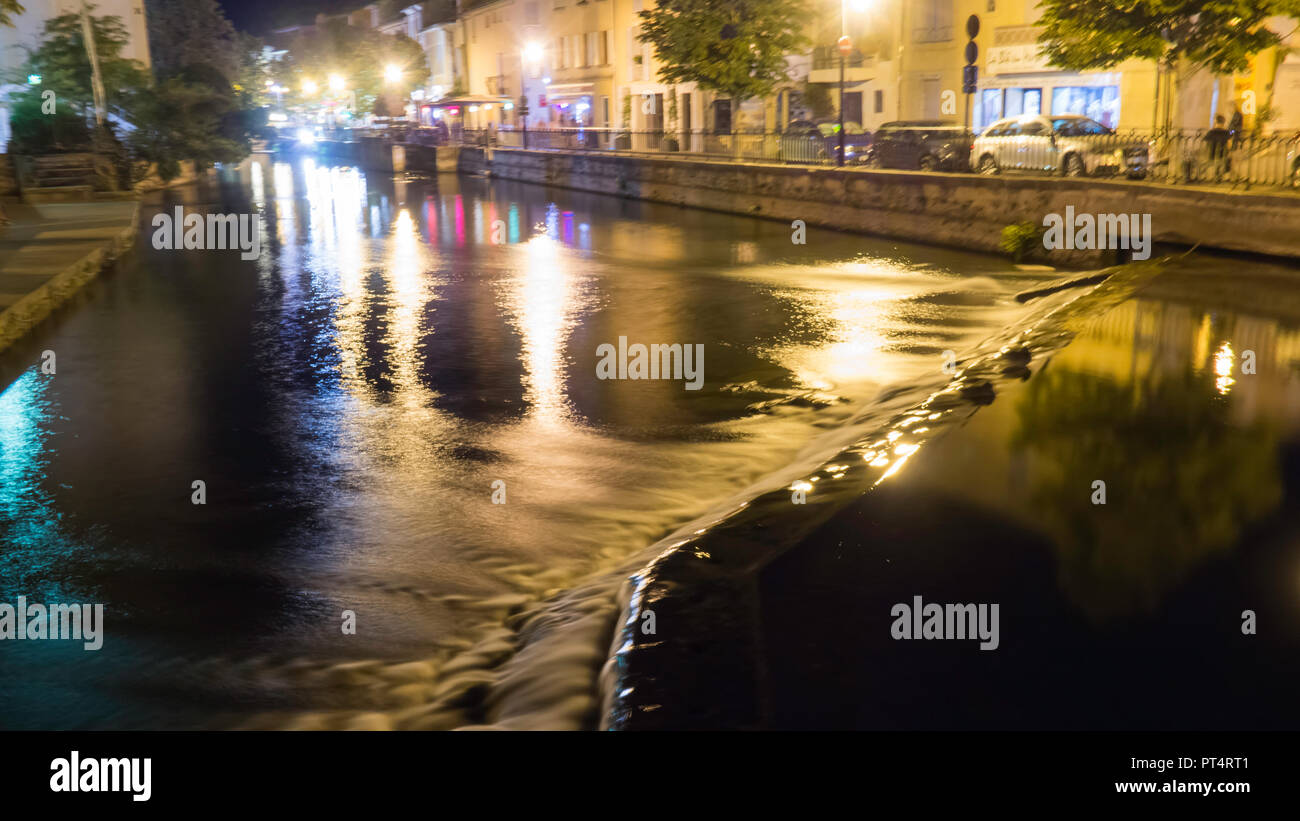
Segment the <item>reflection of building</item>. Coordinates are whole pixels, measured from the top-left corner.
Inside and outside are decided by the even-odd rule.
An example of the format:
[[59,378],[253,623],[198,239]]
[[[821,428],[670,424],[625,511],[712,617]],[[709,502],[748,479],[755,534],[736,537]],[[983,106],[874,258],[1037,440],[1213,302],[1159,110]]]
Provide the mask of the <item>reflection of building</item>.
[[[14,27],[0,26],[0,151],[7,144],[9,137],[9,113],[4,103],[5,96],[22,86],[4,84],[7,78],[18,73],[26,59],[26,49],[34,49],[39,45],[46,22],[61,15],[80,13],[82,0],[23,0],[24,12],[12,16]],[[116,16],[127,31],[128,40],[121,57],[138,61],[146,66],[150,66],[150,59],[144,0],[97,0],[92,5],[92,14],[97,17]]]

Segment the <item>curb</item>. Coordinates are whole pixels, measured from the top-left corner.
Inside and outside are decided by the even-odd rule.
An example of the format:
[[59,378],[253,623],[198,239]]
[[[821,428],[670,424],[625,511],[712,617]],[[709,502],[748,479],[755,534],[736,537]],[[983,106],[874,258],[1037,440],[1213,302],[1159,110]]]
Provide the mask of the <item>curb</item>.
[[105,245],[72,264],[7,309],[0,313],[0,352],[4,351],[32,331],[56,309],[65,303],[89,282],[97,277],[105,267],[119,258],[135,244],[140,206],[137,202],[132,212],[130,224]]

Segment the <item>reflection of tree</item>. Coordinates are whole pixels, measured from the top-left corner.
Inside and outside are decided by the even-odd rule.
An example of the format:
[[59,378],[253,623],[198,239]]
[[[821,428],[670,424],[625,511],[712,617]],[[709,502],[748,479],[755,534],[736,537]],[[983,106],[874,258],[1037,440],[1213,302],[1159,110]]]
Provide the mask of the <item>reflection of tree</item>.
[[[1032,503],[1054,536],[1059,556],[1061,583],[1067,595],[1097,621],[1110,620],[1152,608],[1204,558],[1232,545],[1243,526],[1273,509],[1281,498],[1275,431],[1258,422],[1245,429],[1229,422],[1229,402],[1215,394],[1210,384],[1189,374],[1158,378],[1138,386],[1118,384],[1099,376],[1050,368],[1032,380],[1018,409],[1019,425],[1012,443],[1033,453],[1035,469]],[[1105,505],[1092,504],[1092,482],[1106,482]]]

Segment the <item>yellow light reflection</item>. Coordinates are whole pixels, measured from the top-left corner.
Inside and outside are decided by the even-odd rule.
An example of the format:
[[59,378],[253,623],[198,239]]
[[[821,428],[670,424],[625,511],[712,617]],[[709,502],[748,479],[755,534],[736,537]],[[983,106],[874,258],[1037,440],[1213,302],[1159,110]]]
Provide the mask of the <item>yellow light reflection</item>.
[[1214,355],[1214,370],[1217,375],[1215,383],[1217,391],[1222,395],[1227,395],[1235,381],[1231,376],[1234,365],[1234,352],[1229,342],[1225,341]]
[[574,304],[575,292],[571,276],[565,269],[561,244],[545,235],[537,235],[525,245],[526,264],[510,306],[523,343],[525,398],[530,407],[530,414],[541,422],[559,424],[570,416],[569,404],[564,392],[564,344],[573,322],[570,316]]

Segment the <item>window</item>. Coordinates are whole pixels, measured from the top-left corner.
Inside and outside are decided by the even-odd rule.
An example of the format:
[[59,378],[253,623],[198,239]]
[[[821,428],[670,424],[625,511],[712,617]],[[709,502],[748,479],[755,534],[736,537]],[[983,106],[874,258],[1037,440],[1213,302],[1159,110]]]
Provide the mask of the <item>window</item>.
[[980,92],[979,111],[976,121],[976,129],[986,128],[1003,117],[1003,91],[999,89],[985,89]]
[[1039,121],[1035,120],[1017,124],[1011,127],[1010,133],[1014,135],[1025,136],[1042,136],[1048,133],[1046,125]]
[[883,112],[883,90],[876,90],[874,93],[874,113],[878,114]]
[[1041,100],[1042,94],[1041,89],[1015,88],[1005,90],[1005,116],[1018,116],[1024,114],[1041,114]]
[[914,39],[917,43],[947,41],[953,39],[953,0],[922,0],[917,4]]
[[606,56],[604,39],[606,33],[602,31],[600,32],[590,32],[585,35],[586,41],[586,65],[591,66],[598,66],[605,65],[607,61]]
[[1077,118],[1061,118],[1053,121],[1053,129],[1058,135],[1067,136],[1101,135],[1111,133],[1109,129],[1104,126],[1089,119]]
[[1120,112],[1119,86],[1097,86],[1095,87],[1060,87],[1053,89],[1052,95],[1051,112],[1054,117],[1063,114],[1077,114],[1085,116],[1109,128],[1114,128],[1118,123]]
[[862,92],[849,92],[844,95],[844,119],[846,123],[856,123],[860,125],[862,123],[863,105]]
[[731,130],[732,113],[730,100],[716,100],[714,103],[714,134],[729,134]]

